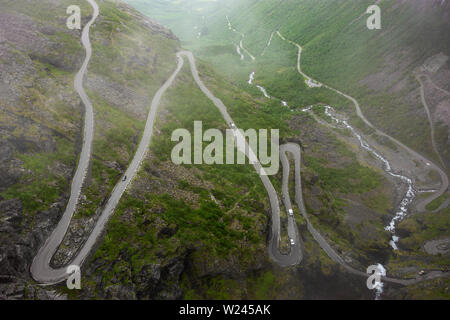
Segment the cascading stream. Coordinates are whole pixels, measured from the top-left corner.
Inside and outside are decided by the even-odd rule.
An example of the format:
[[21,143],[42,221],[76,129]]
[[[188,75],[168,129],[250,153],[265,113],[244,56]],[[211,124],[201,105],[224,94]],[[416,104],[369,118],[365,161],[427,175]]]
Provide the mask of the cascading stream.
[[373,155],[378,159],[384,164],[384,170],[390,175],[400,180],[408,185],[408,190],[402,200],[399,207],[389,225],[385,227],[385,230],[390,231],[393,235],[392,240],[389,242],[394,250],[398,250],[397,244],[400,238],[395,234],[396,228],[396,224],[402,220],[407,214],[408,206],[412,203],[416,196],[414,189],[413,183],[411,179],[405,176],[398,174],[394,173],[390,164],[389,161],[382,156],[370,146],[354,128],[348,124],[347,120],[341,120],[334,116],[330,111],[333,110],[330,106],[325,106],[325,114],[329,117],[335,122],[342,125],[346,128],[350,130],[355,137],[359,140],[361,147]]
[[[393,234],[390,244],[394,250],[398,250],[397,244],[400,239],[395,233],[396,224],[406,216],[408,207],[416,197],[416,192],[412,180],[405,176],[394,173],[390,164],[391,163],[378,153],[358,134],[354,128],[349,125],[347,121],[336,118],[329,112],[332,108],[327,105],[325,113],[336,122],[342,124],[352,132],[359,141],[362,147],[372,154],[384,164],[384,170],[391,176],[401,180],[408,185],[408,190],[402,200],[398,210],[389,224],[385,229]],[[297,69],[300,74],[305,78],[305,82],[309,88],[317,88],[324,87],[337,93],[352,101],[355,105],[358,115],[368,126],[373,127],[366,119],[360,110],[358,102],[353,98],[335,89],[321,83],[311,78],[301,71],[301,59],[302,47],[296,43],[287,39],[277,30],[277,35],[283,40],[295,45],[298,49]],[[351,273],[362,276],[367,277],[366,273],[359,271],[348,265],[344,261],[330,246],[322,236],[316,231],[307,218],[306,212],[303,207],[303,213],[308,223],[308,228],[312,235],[322,248],[332,260],[338,263]],[[381,276],[381,280],[375,282],[374,287],[376,295],[376,300],[380,300],[383,292],[383,281],[398,283],[404,285],[408,285],[425,280],[423,277],[414,279],[400,279],[388,278],[385,267],[381,264],[377,264],[377,272]],[[428,166],[433,165],[439,172],[442,178],[443,183],[441,188],[438,192],[444,193],[448,186],[448,179],[446,175],[423,157],[393,138],[376,129],[376,132],[392,140],[396,143],[421,160],[426,162]],[[430,272],[427,276],[429,279],[442,276],[448,276],[448,273],[436,271],[438,272]],[[432,197],[417,206],[424,206],[440,195],[437,193]],[[252,86],[255,76],[255,72],[251,72],[248,83]],[[273,32],[268,43],[262,54],[263,55],[270,44],[273,36]],[[260,90],[263,89],[264,96],[269,97],[265,89],[257,85]],[[311,110],[312,106],[302,109],[303,113]],[[283,106],[289,107],[286,101],[280,100]],[[227,16],[229,29],[238,32],[232,28]]]

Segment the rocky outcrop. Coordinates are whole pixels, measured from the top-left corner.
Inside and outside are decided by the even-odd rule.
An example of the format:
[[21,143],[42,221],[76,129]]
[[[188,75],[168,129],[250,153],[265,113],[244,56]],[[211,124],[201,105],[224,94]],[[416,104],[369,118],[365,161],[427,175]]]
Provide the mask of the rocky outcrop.
[[0,299],[22,299],[27,298],[52,299],[57,297],[57,296],[41,288],[35,286],[29,275],[29,267],[31,262],[40,246],[49,234],[61,216],[65,201],[62,200],[54,204],[49,210],[42,212],[38,212],[35,217],[30,217],[25,215],[21,201],[18,199],[0,201],[0,295]]
[[[117,277],[110,279],[107,283],[96,271],[100,269],[105,270],[109,270],[114,267],[114,263],[106,267],[103,261],[99,259],[92,261],[87,270],[87,274],[97,283],[96,289],[100,294],[102,298],[112,300],[133,300],[137,299],[154,300],[170,300],[181,299],[183,295],[180,285],[181,274],[185,269],[185,265],[186,253],[168,260],[162,263],[146,263],[140,269],[140,271],[133,275],[131,270],[123,265],[120,267],[121,271],[121,275],[126,275],[127,283]],[[131,258],[123,252],[120,259],[126,261]],[[86,299],[91,297],[89,292],[83,292],[82,296],[86,295]]]

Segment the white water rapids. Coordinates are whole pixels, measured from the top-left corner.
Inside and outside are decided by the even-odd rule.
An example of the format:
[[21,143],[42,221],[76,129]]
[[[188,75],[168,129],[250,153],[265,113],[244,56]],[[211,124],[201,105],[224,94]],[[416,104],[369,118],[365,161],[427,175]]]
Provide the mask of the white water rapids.
[[[394,250],[398,250],[397,244],[400,238],[395,233],[396,224],[406,216],[408,207],[414,199],[416,195],[414,191],[412,180],[405,176],[394,173],[388,160],[387,160],[372,148],[352,126],[350,126],[346,120],[341,120],[334,116],[331,112],[333,109],[329,106],[325,106],[325,115],[332,119],[335,122],[342,125],[351,131],[354,136],[359,140],[361,147],[372,154],[384,164],[384,169],[388,174],[408,184],[408,190],[402,200],[398,209],[389,225],[385,227],[385,230],[390,231],[393,235],[390,244]],[[383,292],[383,283],[380,281],[376,281],[374,290],[376,290],[375,297],[376,300],[380,300]],[[378,274],[382,276],[386,276],[386,270],[382,264],[377,264]],[[308,112],[313,108],[310,106],[301,110],[304,112]]]
[[252,72],[249,77],[248,85],[249,83],[251,86],[254,80],[255,72]]
[[[268,94],[265,88],[259,85],[256,85],[257,88],[262,92],[265,97],[269,99],[271,98]],[[252,85],[255,77],[255,72],[251,72],[250,76],[249,77],[248,84]]]
[[402,220],[407,214],[408,207],[416,197],[416,194],[414,190],[413,183],[411,179],[405,176],[398,174],[394,173],[390,164],[388,160],[387,160],[372,148],[370,146],[356,131],[352,126],[350,126],[346,120],[341,120],[332,115],[331,110],[333,109],[329,106],[325,106],[325,114],[338,124],[341,124],[350,130],[357,139],[359,140],[361,147],[369,152],[382,162],[383,162],[384,166],[384,170],[390,175],[400,180],[408,185],[408,190],[403,198],[397,211],[388,226],[385,227],[385,230],[390,231],[393,235],[392,239],[390,242],[390,244],[394,250],[398,250],[397,244],[400,238],[395,234],[396,224]]
[[239,46],[235,44],[236,50],[236,52],[240,55],[240,59],[243,60],[244,60],[244,56],[241,52],[241,50]]
[[[381,300],[381,296],[383,292],[383,290],[384,284],[380,281],[376,281],[375,284],[375,288],[374,288],[376,291],[375,296],[375,300]],[[386,270],[383,265],[379,264],[377,266],[379,276],[386,276]]]
[[[259,85],[255,85],[263,94],[266,98],[271,99],[271,97],[268,93],[265,88]],[[249,76],[249,79],[247,83],[250,85],[253,85],[253,82],[255,78],[255,72],[251,72]],[[282,100],[281,99],[281,104],[286,107],[288,107],[288,103],[286,101]]]
[[[325,112],[332,120],[350,130],[360,143],[361,147],[367,151],[383,163],[383,168],[386,173],[409,186],[389,224],[384,229],[392,233],[392,240],[389,242],[394,251],[398,249],[398,245],[399,238],[396,234],[396,226],[407,214],[409,205],[413,202],[419,192],[428,192],[428,190],[415,191],[412,179],[400,174],[394,173],[392,168],[390,162],[372,148],[356,131],[347,121],[339,119],[332,115],[330,106],[327,106]],[[298,47],[297,70],[305,79],[306,85],[310,88],[317,88],[324,87],[333,91],[352,101],[355,105],[358,116],[370,127],[375,129],[378,134],[389,138],[415,156],[421,160],[426,162],[427,166],[434,166],[439,172],[442,178],[443,183],[440,192],[443,193],[448,186],[448,178],[440,169],[423,157],[393,138],[374,128],[369,121],[365,118],[360,109],[358,102],[353,98],[337,90],[312,79],[301,70],[301,59],[302,47],[297,43],[290,41],[283,37],[278,30],[277,35],[282,39]],[[313,235],[316,235],[319,243],[328,255],[335,261],[342,265],[351,272],[359,275],[363,273],[349,266],[332,250],[327,242],[313,229]],[[386,270],[383,265],[376,263],[376,273],[388,282],[401,283],[407,285],[415,280],[399,280],[386,277]],[[375,290],[376,300],[380,300],[383,292],[383,284],[381,279],[375,282]],[[266,46],[261,54],[262,57],[271,44],[274,32],[272,33]],[[255,78],[255,72],[251,72],[248,83],[252,85]],[[256,85],[263,93],[265,97],[270,98],[266,91],[263,87]],[[303,113],[312,110],[312,105],[303,109]],[[282,105],[288,107],[286,100],[277,99],[281,101]],[[233,30],[230,21],[227,16],[229,30]],[[239,47],[246,52],[242,45],[243,33]],[[423,201],[425,207],[427,202]],[[247,51],[246,53],[252,57]]]
[[270,97],[264,87],[257,85],[255,86],[263,93],[266,98],[270,98]]

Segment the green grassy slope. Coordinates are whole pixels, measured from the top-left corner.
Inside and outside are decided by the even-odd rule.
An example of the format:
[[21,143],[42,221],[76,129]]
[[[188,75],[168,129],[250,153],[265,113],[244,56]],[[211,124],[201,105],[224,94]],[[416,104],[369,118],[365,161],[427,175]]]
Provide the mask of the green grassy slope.
[[[207,298],[212,299],[235,298],[288,298],[283,291],[277,292],[272,290],[295,283],[295,270],[288,272],[274,269],[267,255],[267,231],[270,209],[265,190],[251,166],[227,165],[203,165],[175,166],[170,159],[170,153],[176,143],[168,143],[174,129],[185,128],[192,130],[194,121],[202,120],[205,128],[227,128],[218,111],[193,82],[189,68],[185,66],[172,88],[168,90],[160,109],[157,127],[148,158],[132,187],[127,193],[108,227],[107,237],[93,257],[88,274],[82,282],[90,284],[80,293],[82,297],[96,295],[109,298]],[[344,169],[330,168],[322,147],[308,152],[309,172],[310,176],[327,173],[336,175],[332,185],[341,185],[342,189],[337,190],[320,179],[321,194],[311,197],[327,206],[326,212],[317,213],[321,224],[336,238],[343,247],[348,248],[354,235],[348,231],[342,215],[345,205],[345,196],[359,190],[361,195],[353,198],[364,204],[371,192],[380,193],[387,183],[382,176],[356,162],[356,157],[345,145],[330,136],[326,147],[329,155],[342,154],[345,160]],[[300,134],[304,143],[311,144],[307,136],[313,128],[297,130],[288,125],[294,116],[279,104],[261,103],[223,79],[200,61],[199,66],[202,78],[229,108],[230,113],[238,126],[244,128],[280,128],[282,139],[295,139]],[[374,245],[374,238],[368,238],[353,244],[358,251]],[[378,211],[372,223],[378,229],[382,224],[381,219],[387,208],[374,208]],[[299,284],[292,297],[304,297],[305,293]],[[157,280],[149,273],[144,281],[143,276],[149,269],[161,275]],[[279,190],[281,176],[277,175],[271,179]],[[387,245],[388,237],[382,234],[375,239]],[[371,260],[373,254],[360,251],[360,257]],[[350,183],[345,177],[346,173],[356,169]],[[330,263],[322,257],[324,268]],[[278,286],[274,281],[275,277],[281,281]],[[310,257],[310,263],[316,259],[315,255]]]
[[[221,1],[214,3],[190,2],[189,9],[186,1],[168,2],[145,0],[128,0],[144,13],[157,19],[179,32],[183,44],[211,66],[218,75],[213,79],[224,79],[249,94],[262,105],[269,104],[274,118],[285,112],[278,99],[266,100],[259,90],[247,84],[250,72],[256,71],[255,83],[264,86],[272,97],[286,100],[294,110],[309,104],[326,103],[349,115],[352,123],[366,133],[370,133],[355,116],[353,107],[348,101],[323,89],[308,89],[296,71],[297,51],[295,47],[282,41],[275,35],[270,48],[261,56],[272,31],[280,30],[285,37],[303,45],[302,68],[308,75],[355,97],[360,101],[364,112],[374,124],[428,157],[438,161],[431,148],[430,128],[420,100],[417,82],[414,78],[414,72],[429,57],[440,52],[449,55],[450,49],[443,36],[448,28],[447,18],[448,6],[438,1],[381,1],[383,30],[371,31],[366,28],[366,14],[359,18],[372,1]],[[340,141],[346,133],[333,131],[328,137],[309,119],[294,112],[289,127],[302,128],[294,134],[311,148],[306,150],[304,175],[306,202],[313,221],[342,253],[363,264],[373,262],[374,257],[391,261],[388,265],[389,271],[404,277],[403,267],[417,264],[440,268],[448,263],[448,258],[435,258],[419,253],[419,246],[400,255],[392,254],[387,243],[388,237],[383,228],[393,207],[392,198],[394,191],[364,168],[355,169],[355,159],[336,162],[333,153],[321,156],[329,151],[326,146],[321,150],[316,145],[318,140],[323,145],[327,139],[332,141],[337,132]],[[234,28],[245,34],[244,45],[256,58],[254,62],[245,54],[245,59],[241,62],[234,46],[242,38],[236,33],[228,30],[226,15],[228,15]],[[427,224],[428,236],[440,237],[445,235],[445,228],[439,228],[436,223]],[[370,189],[356,201],[365,205],[363,209],[353,202],[355,194],[366,186]],[[442,148],[449,148],[444,129],[438,136]],[[360,179],[355,186],[349,176],[356,171]],[[227,100],[226,94],[221,95],[223,88],[215,93]],[[202,26],[201,37],[196,33],[198,25]],[[443,283],[433,283],[430,288],[440,287]],[[404,240],[405,248],[412,239]],[[215,284],[225,282],[221,278]],[[414,215],[407,221],[416,219]]]
[[[381,52],[355,48],[373,41],[381,45],[386,38],[367,33],[356,36],[355,30],[363,25],[362,20],[348,28],[355,33],[341,34],[345,27],[368,3],[357,4],[322,2],[316,7],[311,2],[283,1],[283,6],[274,6],[274,1],[196,2],[177,1],[179,7],[167,11],[167,1],[153,1],[156,19],[169,22],[185,37],[182,43],[196,53],[202,79],[227,106],[237,125],[242,128],[279,128],[283,141],[301,140],[306,149],[303,175],[307,208],[315,225],[344,254],[362,267],[389,255],[389,234],[383,231],[386,218],[393,208],[394,189],[369,159],[357,156],[355,145],[345,139],[345,132],[318,125],[312,117],[298,111],[303,105],[328,103],[354,117],[350,103],[326,89],[308,89],[295,69],[296,49],[275,36],[265,58],[240,61],[231,42],[240,38],[228,31],[224,14],[229,14],[235,27],[246,33],[245,46],[253,53],[261,52],[272,30],[280,29],[286,36],[305,44],[305,70],[313,76],[358,96],[368,109],[372,97],[389,107],[396,102],[400,110],[393,112],[392,119],[408,110],[402,99],[404,93],[368,89],[363,78],[371,73],[363,61],[374,57],[374,67],[382,65]],[[174,166],[168,157],[175,143],[168,143],[173,130],[181,127],[191,129],[194,120],[203,120],[205,127],[225,129],[226,125],[215,108],[196,86],[186,65],[174,86],[166,93],[149,155],[138,177],[122,200],[108,227],[107,233],[83,273],[83,291],[69,293],[62,287],[56,287],[74,298],[150,298],[154,299],[195,298],[247,298],[254,299],[315,297],[317,284],[339,283],[352,298],[368,295],[361,280],[350,279],[330,261],[306,232],[303,219],[299,219],[306,251],[305,264],[287,271],[274,267],[267,256],[268,201],[263,187],[251,166]],[[8,1],[4,12],[27,15],[49,33],[40,32],[38,36],[56,43],[56,52],[28,52],[26,48],[14,48],[14,62],[20,62],[27,55],[36,71],[29,80],[32,86],[21,86],[21,103],[2,102],[1,119],[2,139],[14,146],[14,165],[25,172],[1,190],[0,202],[18,200],[23,207],[22,214],[29,218],[21,223],[22,229],[1,234],[1,248],[15,248],[15,244],[34,240],[11,237],[32,232],[42,234],[41,225],[47,223],[48,232],[64,208],[64,200],[77,159],[82,113],[79,100],[71,87],[73,77],[82,60],[83,52],[77,32],[69,32],[64,28],[66,0],[54,8],[45,0],[34,11],[22,1]],[[132,9],[115,1],[101,1],[101,15],[92,29],[93,54],[86,83],[87,91],[95,109],[96,129],[93,160],[80,208],[54,263],[63,263],[80,244],[79,232],[85,236],[108,195],[131,159],[142,132],[151,98],[175,67],[178,42],[166,29],[147,23]],[[11,265],[0,264],[2,272],[19,260],[22,267],[12,273],[29,281],[27,265],[40,244],[34,243],[25,260],[11,254]],[[278,99],[265,99],[260,91],[246,83],[250,71],[256,71],[255,83],[265,86],[272,96],[285,99],[294,110],[283,107]],[[444,217],[425,221],[430,230],[404,241],[416,250],[419,241],[436,235],[433,231]],[[385,111],[371,114],[374,120],[386,126]],[[416,143],[423,132],[418,123],[417,130],[407,143]],[[391,262],[391,269],[404,267],[402,256]],[[140,0],[136,6],[153,17],[144,0]],[[393,17],[399,14],[393,2],[385,2]],[[340,296],[342,287],[330,291],[328,298]],[[279,191],[281,175],[270,177]],[[192,13],[188,20],[178,20],[187,9]],[[85,1],[78,1],[82,8],[82,12],[91,12]],[[363,220],[354,219],[359,209],[366,214]],[[49,141],[53,141],[47,149],[37,148]],[[383,54],[391,44],[385,43],[380,50]],[[20,118],[32,123],[23,128]],[[441,259],[433,259],[434,266],[441,264]],[[54,216],[49,224],[45,219],[49,214]],[[200,39],[193,30],[202,30]],[[422,118],[411,116],[410,123]],[[319,116],[323,106],[314,110]],[[363,286],[363,294],[354,284]],[[42,134],[42,127],[52,129]]]
[[[206,13],[205,32],[201,37],[181,35],[183,44],[210,61],[225,74],[239,81],[243,81],[245,71],[267,72],[271,81],[266,89],[271,90],[275,96],[309,95],[306,91],[296,85],[296,75],[288,76],[289,84],[284,86],[277,79],[277,71],[282,72],[282,65],[296,66],[291,56],[296,55],[295,48],[282,47],[278,51],[286,52],[273,59],[258,58],[273,31],[279,30],[289,39],[301,44],[304,49],[302,59],[304,71],[314,78],[352,95],[362,102],[363,110],[374,124],[421,152],[436,160],[430,144],[430,129],[418,93],[418,85],[413,73],[427,58],[441,52],[450,56],[449,41],[444,40],[448,27],[449,4],[438,1],[409,1],[385,0],[378,3],[382,10],[382,30],[367,30],[366,25],[367,15],[363,15],[372,1],[301,1],[297,0],[277,1],[270,0],[220,1],[207,7],[196,2],[192,6],[190,15],[186,10],[186,5],[166,2],[167,14],[162,16],[161,5],[158,9],[151,0],[129,0],[128,2],[142,9],[144,13],[154,16],[176,30],[182,22],[185,29],[192,30],[193,26],[186,25],[200,15],[195,9],[203,8]],[[239,42],[240,36],[228,30],[226,15],[230,18],[234,28],[245,34],[244,46],[261,61],[255,63],[248,60],[240,62],[230,42]],[[437,133],[441,151],[449,147],[444,129]],[[294,92],[290,95],[285,92],[290,89]]]
[[[38,5],[32,5],[27,1],[1,1],[2,31],[5,37],[1,47],[2,82],[6,88],[0,98],[0,117],[2,160],[0,193],[1,217],[9,221],[4,225],[0,240],[1,251],[8,254],[0,266],[0,274],[22,281],[29,281],[29,264],[47,234],[52,231],[65,207],[73,173],[76,167],[82,138],[83,106],[73,87],[73,80],[84,58],[85,53],[80,41],[81,32],[77,30],[68,30],[66,26],[66,10],[69,5],[81,6],[82,26],[90,20],[92,8],[87,1],[40,1]],[[101,14],[91,29],[91,40],[93,52],[84,85],[94,107],[95,127],[92,164],[85,185],[83,198],[71,229],[77,232],[88,232],[87,220],[95,217],[95,213],[114,186],[133,156],[144,126],[150,100],[156,90],[172,71],[175,66],[178,41],[167,29],[149,22],[130,7],[114,1],[101,1],[99,5]],[[70,258],[69,252],[73,252],[81,242],[73,243],[73,233],[69,232],[61,251],[54,261],[60,263]],[[30,290],[28,298],[32,298],[36,291]],[[17,219],[8,220],[15,215]]]

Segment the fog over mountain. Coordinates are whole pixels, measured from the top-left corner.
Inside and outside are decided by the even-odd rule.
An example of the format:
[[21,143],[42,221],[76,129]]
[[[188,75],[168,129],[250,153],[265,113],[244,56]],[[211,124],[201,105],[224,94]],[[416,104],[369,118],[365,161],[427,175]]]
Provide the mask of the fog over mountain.
[[80,299],[85,300],[247,300],[378,299],[409,300],[449,298],[450,228],[448,177],[450,168],[450,2],[446,0],[125,0],[0,0],[0,300]]

